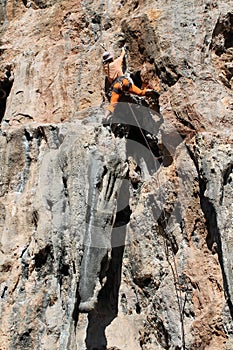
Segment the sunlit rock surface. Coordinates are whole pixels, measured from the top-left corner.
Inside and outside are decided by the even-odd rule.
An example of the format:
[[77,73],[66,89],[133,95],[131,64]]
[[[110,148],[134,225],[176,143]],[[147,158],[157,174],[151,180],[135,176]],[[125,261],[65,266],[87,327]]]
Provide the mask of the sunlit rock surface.
[[[86,1],[8,1],[0,4],[0,122],[0,175],[0,349],[77,350],[153,350],[170,349],[231,350],[233,346],[233,280],[232,276],[233,222],[233,148],[232,143],[233,87],[233,2],[228,0],[196,2],[188,1]],[[149,85],[160,92],[159,99],[123,99],[117,110],[112,129],[103,126],[102,121],[108,101],[105,94],[105,81],[101,66],[102,46],[118,55],[123,45],[127,46],[128,72],[138,85]]]

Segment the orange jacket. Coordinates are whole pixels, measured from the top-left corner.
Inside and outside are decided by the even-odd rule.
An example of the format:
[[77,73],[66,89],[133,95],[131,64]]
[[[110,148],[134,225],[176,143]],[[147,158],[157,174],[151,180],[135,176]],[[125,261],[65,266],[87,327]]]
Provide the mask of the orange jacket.
[[125,75],[123,74],[122,65],[125,54],[125,50],[123,48],[122,51],[121,55],[112,62],[104,64],[103,69],[104,73],[108,78],[109,82],[111,83],[116,79],[119,77]]

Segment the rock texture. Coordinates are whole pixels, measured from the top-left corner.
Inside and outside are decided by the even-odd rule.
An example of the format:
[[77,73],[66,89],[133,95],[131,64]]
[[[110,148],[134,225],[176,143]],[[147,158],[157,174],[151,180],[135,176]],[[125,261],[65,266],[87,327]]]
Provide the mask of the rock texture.
[[[141,350],[182,349],[231,350],[233,346],[233,255],[232,213],[233,177],[233,138],[232,134],[233,98],[233,17],[231,0],[202,1],[128,0],[119,1],[25,0],[16,2],[9,0],[0,3],[0,119],[1,123],[0,140],[1,173],[0,184],[0,349],[77,350]],[[124,44],[128,47],[128,72],[139,86],[149,85],[160,91],[160,99],[127,98],[120,103],[111,129],[104,127],[101,122],[108,104],[101,67],[102,43],[117,55]]]

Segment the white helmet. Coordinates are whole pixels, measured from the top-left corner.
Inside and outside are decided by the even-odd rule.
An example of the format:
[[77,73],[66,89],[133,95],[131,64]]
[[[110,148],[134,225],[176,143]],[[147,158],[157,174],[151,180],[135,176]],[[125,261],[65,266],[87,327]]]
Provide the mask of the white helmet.
[[106,51],[106,53],[105,51],[102,57],[103,63],[105,63],[111,60],[112,58],[113,60],[113,54],[110,52]]

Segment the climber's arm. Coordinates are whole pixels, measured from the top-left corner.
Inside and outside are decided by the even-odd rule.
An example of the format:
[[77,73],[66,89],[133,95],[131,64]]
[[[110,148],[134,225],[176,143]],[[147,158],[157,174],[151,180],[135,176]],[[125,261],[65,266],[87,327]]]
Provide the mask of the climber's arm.
[[114,61],[115,66],[120,67],[118,68],[122,69],[123,60],[125,56],[126,53],[124,48],[122,48],[122,52],[121,52],[120,56],[117,57]]

